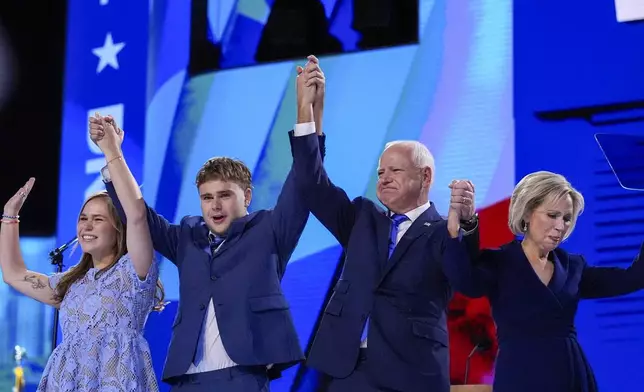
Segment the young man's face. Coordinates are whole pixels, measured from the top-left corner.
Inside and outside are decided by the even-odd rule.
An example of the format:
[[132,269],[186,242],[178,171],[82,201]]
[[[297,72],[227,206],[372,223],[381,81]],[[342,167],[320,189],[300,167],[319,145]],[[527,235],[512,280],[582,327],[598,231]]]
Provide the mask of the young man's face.
[[233,182],[217,180],[209,180],[198,186],[199,194],[201,202],[202,215],[210,231],[218,235],[225,235],[233,220],[245,216],[252,196],[251,188],[243,189],[237,183]]

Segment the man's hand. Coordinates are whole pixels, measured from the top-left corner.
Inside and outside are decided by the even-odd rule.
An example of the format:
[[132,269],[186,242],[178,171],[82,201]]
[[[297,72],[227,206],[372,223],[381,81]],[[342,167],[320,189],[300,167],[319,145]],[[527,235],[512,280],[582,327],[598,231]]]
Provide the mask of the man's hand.
[[103,117],[98,113],[97,113],[89,119],[89,127],[90,137],[93,142],[97,144],[108,160],[122,155],[121,147],[124,136],[124,132],[117,125],[114,119],[110,115]]
[[310,55],[308,58],[307,71],[312,75],[308,83],[313,83],[315,86],[315,97],[313,103],[313,114],[315,121],[317,134],[322,136],[323,130],[322,122],[323,123],[324,100],[325,94],[325,76],[319,64],[317,57]]
[[323,107],[324,87],[324,76],[320,68],[318,59],[313,56],[309,56],[308,61],[304,68],[299,65],[296,69],[297,73],[296,86],[297,95],[298,115],[297,123],[314,122],[313,110],[314,106],[319,110]]
[[305,71],[309,73],[308,85],[315,85],[315,94],[313,103],[313,107],[314,111],[322,110],[324,105],[325,87],[325,76],[320,66],[318,58],[313,55],[307,57],[308,62]]
[[457,238],[461,220],[462,221],[471,219],[475,213],[475,191],[474,186],[470,180],[453,180],[448,187],[451,189],[450,206],[448,216],[448,230],[453,238]]
[[[315,86],[307,86],[308,78],[308,74],[302,66],[297,66],[296,70],[297,74],[296,81],[297,114],[297,123],[303,123],[314,122],[312,105],[315,97]],[[306,66],[308,67],[308,62]]]

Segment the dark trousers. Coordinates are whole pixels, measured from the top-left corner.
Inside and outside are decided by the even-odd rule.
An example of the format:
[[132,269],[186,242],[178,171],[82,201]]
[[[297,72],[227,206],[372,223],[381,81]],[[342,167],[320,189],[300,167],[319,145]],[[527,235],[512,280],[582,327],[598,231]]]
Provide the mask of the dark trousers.
[[221,391],[230,392],[270,392],[269,381],[265,367],[256,367],[236,366],[229,368],[208,372],[185,375],[172,379],[169,383],[172,385],[171,392],[217,392]]

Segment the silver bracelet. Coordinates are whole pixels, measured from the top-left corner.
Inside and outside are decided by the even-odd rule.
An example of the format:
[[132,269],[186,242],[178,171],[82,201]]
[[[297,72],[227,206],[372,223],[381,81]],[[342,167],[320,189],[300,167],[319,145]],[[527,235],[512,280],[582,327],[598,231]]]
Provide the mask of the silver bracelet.
[[2,215],[2,219],[10,219],[15,220],[19,219],[20,216],[18,215],[15,216],[7,215],[3,213]]

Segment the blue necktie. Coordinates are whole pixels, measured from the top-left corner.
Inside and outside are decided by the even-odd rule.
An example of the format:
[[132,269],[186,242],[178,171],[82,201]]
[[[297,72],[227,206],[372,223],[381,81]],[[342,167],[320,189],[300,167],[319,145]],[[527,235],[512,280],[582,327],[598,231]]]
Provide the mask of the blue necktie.
[[210,237],[210,242],[211,254],[214,255],[216,251],[221,244],[225,239],[226,238],[222,236],[212,235]]
[[390,232],[389,244],[388,249],[388,258],[390,258],[394,250],[396,245],[396,241],[399,229],[400,224],[410,219],[404,214],[393,214],[390,218],[392,221],[392,226]]
[[[202,329],[198,340],[193,362],[197,366],[203,359],[204,353],[205,335],[207,330],[211,327],[214,322],[214,316],[210,314],[210,317],[205,319],[202,325]],[[210,234],[209,237],[210,243],[211,255],[214,255],[219,246],[225,241],[225,237]],[[208,311],[205,315],[208,316]]]
[[[390,232],[388,248],[388,259],[390,259],[396,245],[396,241],[399,229],[400,224],[410,219],[404,214],[393,214],[390,218],[392,221]],[[367,336],[369,321],[368,317],[361,337],[361,342],[365,340]]]

